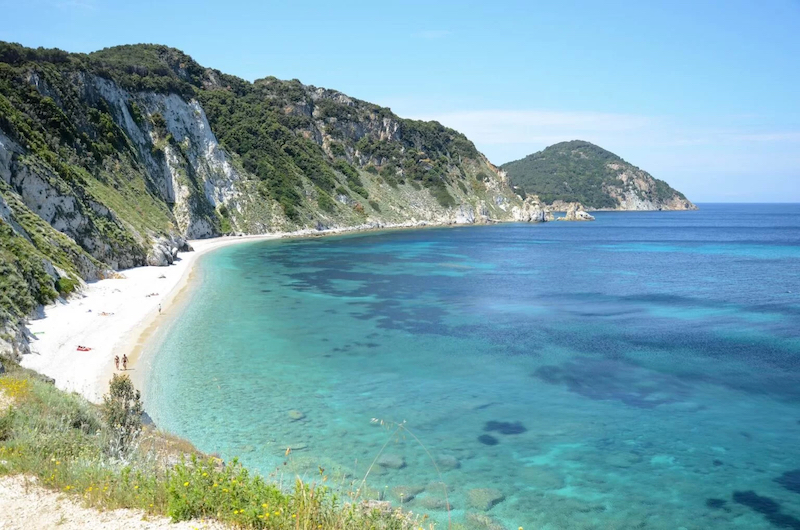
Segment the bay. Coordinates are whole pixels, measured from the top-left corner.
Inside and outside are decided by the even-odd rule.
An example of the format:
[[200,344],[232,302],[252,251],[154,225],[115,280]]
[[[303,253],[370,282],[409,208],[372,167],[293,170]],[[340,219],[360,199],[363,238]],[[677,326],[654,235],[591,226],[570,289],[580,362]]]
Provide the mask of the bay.
[[477,528],[491,520],[508,528],[800,528],[800,205],[705,204],[696,212],[597,212],[595,223],[514,224],[384,232],[335,237],[247,243],[221,249],[198,260],[196,285],[179,315],[149,340],[144,357],[150,363],[145,390],[146,407],[157,424],[226,459],[237,456],[248,466],[285,483],[295,474],[352,491],[367,474],[368,495],[384,497],[447,526],[441,482],[447,483],[452,521]]

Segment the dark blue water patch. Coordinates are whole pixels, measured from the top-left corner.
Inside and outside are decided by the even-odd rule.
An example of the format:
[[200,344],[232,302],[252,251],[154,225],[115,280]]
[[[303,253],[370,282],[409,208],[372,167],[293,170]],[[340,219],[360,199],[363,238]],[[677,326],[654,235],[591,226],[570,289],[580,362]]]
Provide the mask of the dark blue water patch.
[[676,377],[648,371],[625,362],[583,357],[557,365],[548,365],[538,368],[533,375],[546,383],[565,386],[570,391],[594,400],[615,400],[629,406],[648,409],[661,405],[680,402],[691,395],[690,387]]
[[732,496],[734,502],[748,507],[757,512],[768,516],[776,514],[780,512],[781,508],[780,504],[773,499],[765,496],[760,496],[751,490],[746,491],[735,491]]
[[[667,528],[791,527],[800,511],[800,497],[767,471],[779,464],[790,470],[800,461],[798,410],[800,380],[800,281],[795,247],[800,246],[800,207],[708,207],[699,212],[599,213],[596,223],[493,226],[371,234],[311,241],[277,241],[225,248],[201,261],[204,286],[164,342],[146,397],[159,425],[185,435],[209,451],[245,458],[246,464],[267,474],[282,465],[283,443],[307,443],[302,459],[319,459],[325,468],[346,467],[354,477],[364,473],[352,463],[371,462],[388,436],[371,418],[407,423],[435,456],[445,453],[458,461],[458,471],[444,471],[446,482],[453,484],[454,505],[468,506],[467,490],[493,488],[501,490],[508,498],[492,508],[492,517],[506,527],[634,527],[651,518]],[[407,436],[386,449],[405,456],[408,466],[376,478],[375,489],[440,480]],[[750,513],[733,504],[705,505],[731,487],[763,476],[752,496],[737,496]],[[288,410],[302,410],[306,419],[292,423]],[[677,250],[652,252],[656,245]]]
[[479,435],[478,440],[481,444],[491,446],[497,445],[500,441],[495,437],[491,435],[485,434],[480,436]]
[[784,528],[794,530],[800,530],[800,519],[788,514],[782,512],[782,506],[775,500],[765,496],[760,496],[751,490],[749,491],[734,491],[733,496],[734,502],[744,505],[761,514],[776,528]]
[[800,494],[800,469],[795,469],[784,473],[779,477],[775,479],[776,482],[788,490],[796,493]]
[[727,509],[726,507],[727,501],[722,499],[712,498],[708,498],[705,502],[706,506],[711,509],[718,510],[723,509]]
[[520,421],[513,422],[509,422],[492,420],[487,422],[484,427],[484,431],[495,432],[506,435],[514,435],[521,434],[528,431],[527,430]]

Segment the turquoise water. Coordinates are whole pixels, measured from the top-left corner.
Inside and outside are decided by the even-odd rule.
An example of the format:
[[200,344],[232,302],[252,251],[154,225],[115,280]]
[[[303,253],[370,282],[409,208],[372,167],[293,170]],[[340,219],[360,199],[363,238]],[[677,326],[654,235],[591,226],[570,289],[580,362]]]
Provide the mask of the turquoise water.
[[[319,477],[319,465],[332,483],[344,486],[361,479],[381,448],[400,469],[377,465],[367,479],[371,494],[402,502],[410,509],[446,523],[439,478],[427,454],[411,436],[371,421],[403,422],[441,465],[451,500],[453,522],[486,529],[471,513],[479,513],[508,528],[800,529],[800,205],[704,205],[698,212],[598,213],[596,222],[485,226],[378,233],[352,236],[252,243],[229,247],[200,258],[198,285],[180,318],[162,329],[147,348],[152,365],[145,393],[147,407],[157,424],[188,438],[203,450],[241,459],[266,475]],[[494,506],[473,506],[475,489],[496,488]],[[283,457],[287,446],[295,447],[290,460]]]

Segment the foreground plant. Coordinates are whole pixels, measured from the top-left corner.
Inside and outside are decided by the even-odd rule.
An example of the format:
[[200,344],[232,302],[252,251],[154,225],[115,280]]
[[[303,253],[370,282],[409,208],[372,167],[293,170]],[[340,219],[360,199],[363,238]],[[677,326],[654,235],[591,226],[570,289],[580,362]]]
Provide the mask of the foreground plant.
[[12,367],[7,375],[0,376],[0,390],[6,398],[13,395],[11,408],[0,410],[0,474],[20,474],[36,477],[41,485],[80,497],[86,504],[103,509],[136,508],[153,515],[167,515],[175,521],[203,518],[213,519],[241,528],[309,530],[338,530],[367,528],[378,530],[407,530],[419,528],[422,520],[386,503],[360,500],[355,492],[344,500],[333,490],[323,485],[296,480],[287,489],[251,473],[236,460],[228,463],[202,454],[186,442],[152,430],[141,430],[141,398],[127,377],[115,377],[101,407],[96,407],[74,394],[64,393],[19,367]]

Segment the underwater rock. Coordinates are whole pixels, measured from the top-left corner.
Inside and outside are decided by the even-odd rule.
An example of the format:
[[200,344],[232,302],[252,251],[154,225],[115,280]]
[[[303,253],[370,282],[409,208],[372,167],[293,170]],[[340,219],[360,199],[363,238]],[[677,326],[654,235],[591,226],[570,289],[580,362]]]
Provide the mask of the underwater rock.
[[779,477],[774,480],[786,489],[793,492],[800,494],[800,469],[795,469],[784,473]]
[[526,432],[527,430],[520,421],[514,422],[509,422],[489,421],[485,423],[484,431],[491,432],[498,432],[505,435],[514,435]]
[[461,464],[457,458],[451,455],[441,455],[436,459],[436,463],[440,470],[441,471],[446,471],[455,469],[460,468]]
[[376,463],[380,466],[384,468],[395,469],[401,469],[405,467],[406,463],[404,457],[399,455],[388,454],[384,454],[378,459]]
[[293,421],[297,421],[301,420],[305,418],[305,414],[298,410],[293,410],[295,409],[288,411],[288,414],[289,418]]
[[443,482],[435,481],[430,483],[425,487],[425,491],[430,494],[444,496],[445,492],[449,494],[453,491],[453,487],[449,486]]
[[392,488],[391,493],[392,497],[403,503],[411,501],[418,495],[423,492],[425,488],[423,486],[409,485],[400,485]]
[[424,508],[428,510],[441,511],[452,509],[452,504],[447,505],[449,504],[443,497],[429,496],[425,496],[423,497],[418,497],[417,499],[420,505]]
[[486,445],[493,446],[498,444],[499,440],[493,436],[484,434],[478,437],[478,441],[483,444]]
[[465,518],[473,527],[482,530],[506,530],[505,527],[486,514],[472,512],[468,512]]
[[503,501],[505,498],[504,494],[499,490],[492,488],[480,488],[478,489],[472,489],[467,492],[468,503],[470,507],[483,511],[487,511],[497,504]]

